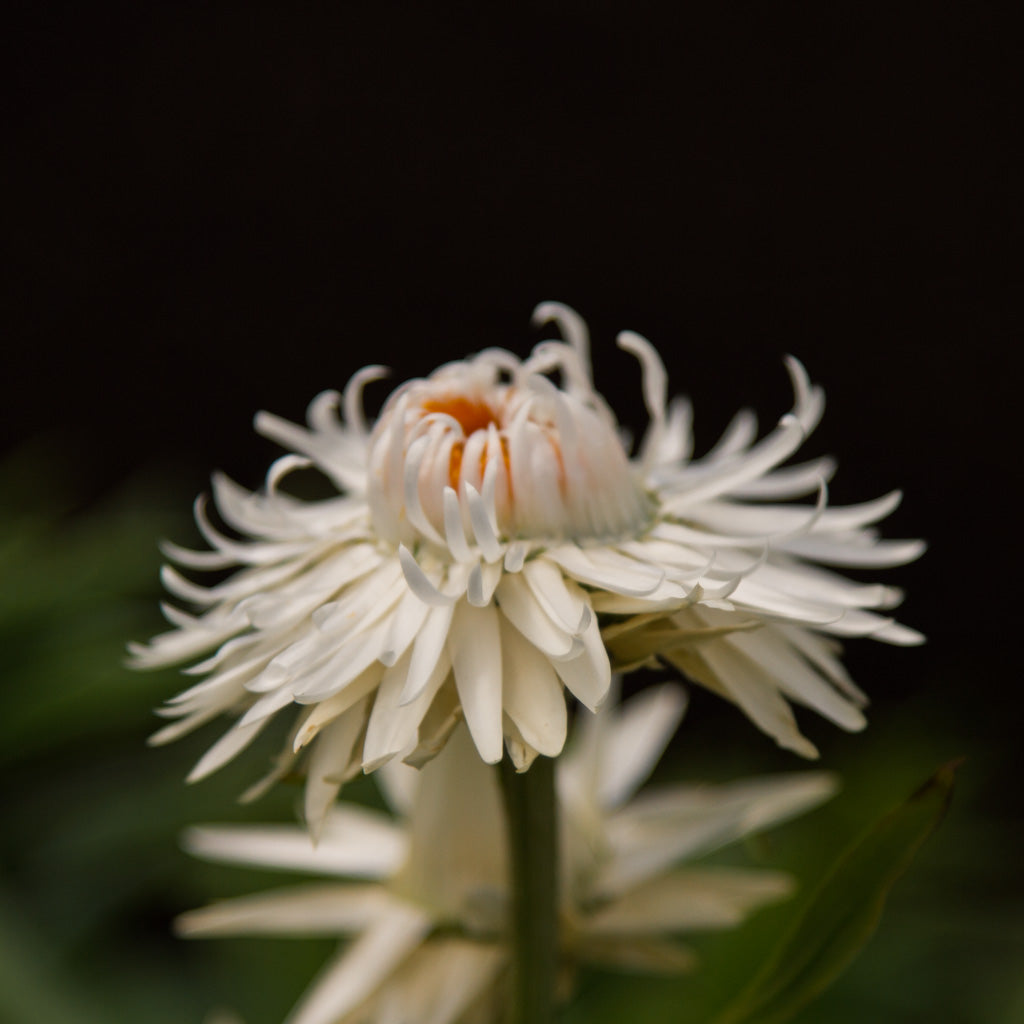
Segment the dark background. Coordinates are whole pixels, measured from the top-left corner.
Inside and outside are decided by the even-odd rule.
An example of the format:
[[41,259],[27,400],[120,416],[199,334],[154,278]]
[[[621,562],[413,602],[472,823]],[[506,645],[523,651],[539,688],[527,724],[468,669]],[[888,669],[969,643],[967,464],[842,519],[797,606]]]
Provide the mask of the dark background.
[[754,405],[768,428],[790,402],[780,356],[794,352],[830,396],[825,421],[808,449],[840,457],[832,500],[860,501],[900,486],[908,497],[887,528],[889,536],[925,535],[932,553],[900,576],[910,586],[906,618],[940,641],[909,657],[897,651],[899,694],[915,688],[914,678],[956,663],[977,717],[1017,695],[1013,637],[1001,594],[1017,552],[1012,498],[1020,364],[1020,165],[1011,157],[1020,132],[1016,37],[988,4],[729,4],[671,16],[659,6],[482,14],[477,5],[278,6],[26,5],[13,59],[13,177],[7,188],[11,253],[2,436],[57,436],[91,496],[148,465],[183,470],[182,500],[201,489],[215,466],[255,487],[274,449],[250,433],[253,411],[263,407],[298,420],[310,398],[368,362],[386,362],[400,380],[494,343],[524,354],[536,338],[527,322],[534,303],[553,298],[573,304],[592,324],[597,381],[626,422],[643,426],[636,366],[612,344],[619,329],[637,329],[660,347],[674,388],[694,398],[698,449],[707,448],[739,405]]
[[[766,430],[790,404],[781,355],[795,353],[829,395],[824,422],[807,449],[840,457],[831,500],[857,502],[902,486],[907,499],[885,527],[887,536],[925,536],[932,546],[921,563],[888,575],[909,590],[902,619],[930,635],[926,648],[906,651],[855,643],[849,663],[874,700],[870,732],[854,739],[807,719],[809,733],[840,766],[857,744],[881,743],[908,776],[934,755],[970,754],[964,785],[979,819],[998,823],[1004,870],[1021,852],[1016,757],[1021,725],[1015,576],[1018,564],[1021,282],[1020,263],[1020,38],[995,4],[829,3],[712,4],[671,13],[669,5],[487,9],[477,5],[22,5],[10,26],[5,238],[11,258],[3,277],[4,344],[0,439],[16,455],[45,439],[34,483],[69,494],[60,528],[88,519],[125,480],[161,478],[173,529],[188,540],[187,506],[215,466],[256,487],[274,450],[250,431],[259,407],[299,420],[309,399],[369,362],[386,362],[400,380],[491,344],[527,352],[531,307],[544,298],[569,302],[591,323],[598,385],[627,424],[643,427],[637,367],[612,344],[619,329],[636,329],[658,345],[675,389],[694,398],[698,452],[709,447],[738,406],[755,406]],[[727,721],[711,698],[697,699],[687,726],[699,747],[699,724]],[[961,864],[953,886],[973,885],[970,864]],[[737,726],[726,742],[738,748],[752,737]],[[9,485],[2,501],[17,508],[21,496]],[[170,695],[156,686],[142,702]]]

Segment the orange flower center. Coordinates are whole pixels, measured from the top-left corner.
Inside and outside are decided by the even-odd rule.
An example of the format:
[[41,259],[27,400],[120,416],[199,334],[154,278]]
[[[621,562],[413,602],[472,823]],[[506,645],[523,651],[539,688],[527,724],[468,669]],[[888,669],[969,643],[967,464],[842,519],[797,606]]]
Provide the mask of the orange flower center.
[[[457,421],[466,437],[480,430],[486,430],[492,424],[499,428],[501,424],[498,416],[490,405],[480,399],[455,394],[441,398],[431,398],[423,402],[421,407],[426,414],[438,413],[449,416]],[[451,449],[449,468],[449,481],[452,488],[458,491],[465,442],[459,440]],[[509,468],[509,459],[506,439],[502,437],[500,441],[506,472]],[[480,452],[480,471],[482,476],[485,468],[486,450]]]
[[450,416],[459,423],[467,437],[478,430],[486,430],[490,424],[500,425],[498,418],[490,406],[481,400],[458,395],[453,395],[440,399],[427,399],[421,406],[426,413],[438,413]]

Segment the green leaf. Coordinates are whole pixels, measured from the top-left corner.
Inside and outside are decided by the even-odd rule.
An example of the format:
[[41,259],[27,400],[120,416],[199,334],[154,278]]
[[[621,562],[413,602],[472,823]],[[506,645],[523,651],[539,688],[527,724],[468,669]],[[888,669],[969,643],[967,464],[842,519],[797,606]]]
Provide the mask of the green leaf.
[[944,765],[902,804],[882,818],[840,856],[810,896],[792,927],[755,978],[715,1020],[713,1024],[781,1024],[818,995],[845,970],[873,934],[892,886],[909,866],[921,845],[942,819],[950,801],[957,761]]

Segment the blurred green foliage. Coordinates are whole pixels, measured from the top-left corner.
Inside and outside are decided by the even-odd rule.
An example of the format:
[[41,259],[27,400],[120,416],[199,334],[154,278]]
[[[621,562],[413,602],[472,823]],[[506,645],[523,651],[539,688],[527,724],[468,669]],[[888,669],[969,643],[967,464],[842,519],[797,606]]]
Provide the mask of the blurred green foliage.
[[741,1024],[752,1021],[764,1024],[782,1024],[822,993],[847,968],[874,934],[893,886],[907,870],[921,846],[945,816],[952,799],[956,762],[943,766],[916,791],[876,823],[846,850],[807,897],[793,922],[773,948],[763,966],[713,1024]]
[[[4,813],[0,850],[0,1020],[20,1024],[198,1024],[218,1007],[232,1007],[249,1024],[279,1022],[332,949],[332,941],[251,939],[191,943],[173,938],[173,916],[212,898],[253,891],[282,877],[192,861],[180,851],[176,838],[186,825],[202,821],[290,819],[296,793],[282,785],[253,807],[241,807],[235,799],[280,739],[271,734],[256,751],[199,786],[185,787],[182,777],[209,742],[215,726],[165,749],[147,750],[144,737],[156,727],[151,709],[180,688],[176,672],[137,674],[124,666],[124,643],[160,631],[157,538],[190,539],[187,496],[173,480],[143,480],[82,508],[58,486],[71,472],[48,452],[34,447],[0,466],[0,624],[5,678],[0,693],[0,796]],[[878,933],[859,960],[825,995],[794,1018],[797,1024],[917,1024],[1012,1024],[1024,1018],[1024,845],[1016,812],[1000,798],[1014,756],[963,730],[963,708],[937,706],[924,679],[916,697],[878,714],[861,737],[814,733],[826,766],[843,774],[845,791],[827,806],[754,842],[729,858],[790,870],[809,887],[864,826],[907,794],[935,764],[967,753],[951,815],[893,894]],[[585,973],[580,979],[580,997],[564,1015],[567,1024],[707,1020],[744,986],[796,914],[800,899],[764,910],[739,930],[694,938],[702,968],[688,977],[656,978]],[[795,770],[801,766],[775,750],[736,715],[718,717],[712,700],[698,697],[659,776],[725,779],[763,770]],[[376,799],[369,782],[348,787],[346,798]],[[706,721],[723,731],[714,745],[700,740]]]

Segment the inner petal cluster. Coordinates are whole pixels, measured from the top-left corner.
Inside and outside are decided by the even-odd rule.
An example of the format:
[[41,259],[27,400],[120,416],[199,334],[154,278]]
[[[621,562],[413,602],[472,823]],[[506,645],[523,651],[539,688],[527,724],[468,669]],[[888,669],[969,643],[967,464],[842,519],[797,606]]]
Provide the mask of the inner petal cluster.
[[[370,437],[368,496],[377,533],[386,540],[411,546],[425,542],[443,547],[459,561],[477,558],[477,548],[489,562],[503,553],[505,541],[516,539],[608,539],[636,533],[650,518],[651,503],[619,439],[614,418],[593,391],[577,353],[567,345],[551,345],[521,363],[507,353],[490,351],[456,367],[443,367],[429,378],[409,382],[390,397]],[[558,387],[547,374],[558,370],[569,386]]]

